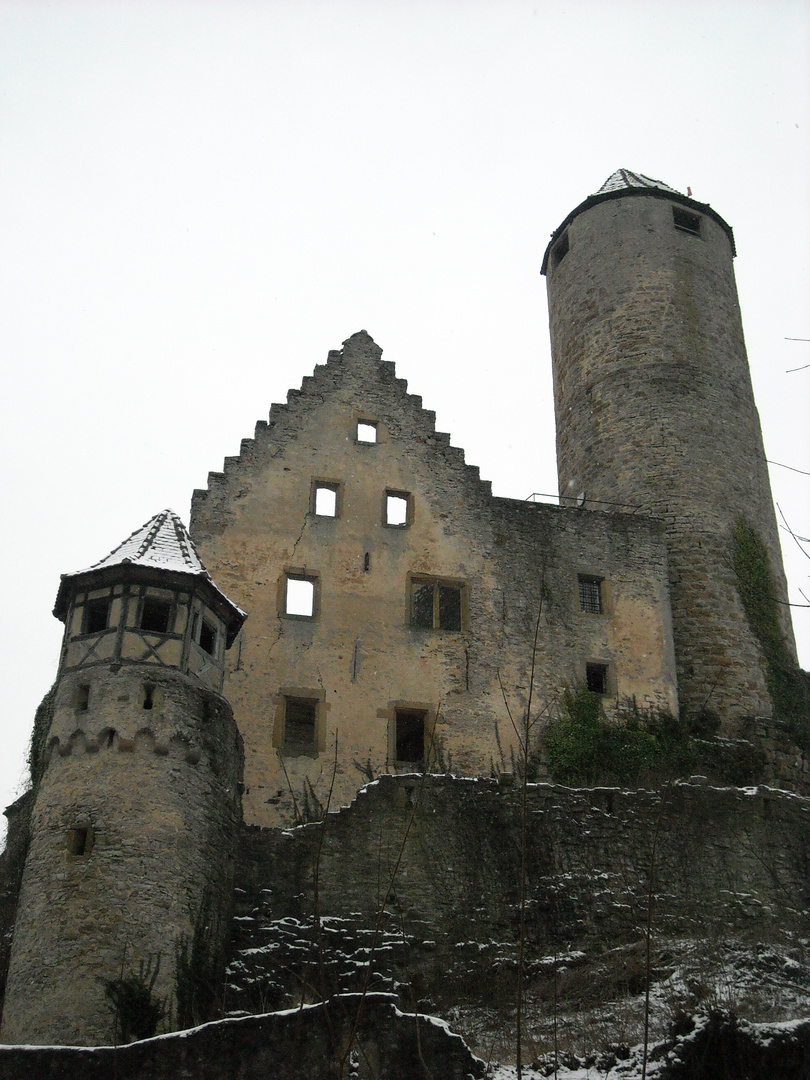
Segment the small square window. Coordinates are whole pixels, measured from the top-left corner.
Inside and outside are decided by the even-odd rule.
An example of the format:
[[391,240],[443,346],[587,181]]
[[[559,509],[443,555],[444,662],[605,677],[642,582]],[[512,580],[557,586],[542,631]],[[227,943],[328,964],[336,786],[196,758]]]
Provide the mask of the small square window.
[[673,206],[673,222],[676,228],[690,233],[697,236],[701,236],[701,216],[690,212],[681,207]]
[[425,748],[425,712],[417,710],[397,709],[395,713],[395,755],[398,763],[416,766],[421,770],[424,766]]
[[356,439],[357,443],[374,444],[378,442],[378,432],[376,422],[366,421],[358,421],[356,432]]
[[284,588],[284,614],[304,618],[314,618],[315,613],[316,579],[302,576],[287,575],[285,579]]
[[405,492],[387,491],[385,497],[385,505],[384,522],[386,526],[403,528],[410,525],[410,516],[411,499],[409,494]]
[[338,485],[315,482],[313,486],[312,511],[316,516],[336,518],[338,514]]
[[140,622],[140,629],[149,632],[163,634],[169,632],[172,609],[171,601],[153,597],[144,597],[142,604]]
[[586,684],[588,691],[595,694],[604,695],[608,694],[608,674],[609,668],[607,664],[601,663],[590,662],[586,664]]
[[80,857],[89,855],[92,851],[95,839],[94,830],[90,827],[77,827],[68,830],[67,837],[67,852],[70,857]]
[[590,614],[603,614],[602,593],[602,579],[589,576],[579,576],[578,581],[580,611]]
[[292,753],[310,754],[316,752],[317,716],[318,700],[295,698],[286,698],[284,709],[284,723],[283,750]]
[[84,606],[83,633],[97,633],[106,630],[109,624],[110,602],[109,597],[88,600]]
[[460,631],[462,627],[462,598],[463,588],[460,584],[449,583],[436,579],[413,578],[411,582],[411,596],[410,625],[415,628]]

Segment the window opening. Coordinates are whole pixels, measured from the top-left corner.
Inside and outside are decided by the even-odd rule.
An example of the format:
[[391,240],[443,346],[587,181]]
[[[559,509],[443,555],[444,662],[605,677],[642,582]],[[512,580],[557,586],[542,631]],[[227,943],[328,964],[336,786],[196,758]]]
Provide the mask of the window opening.
[[77,687],[76,694],[76,700],[75,709],[80,712],[87,711],[89,707],[90,688],[89,684],[81,684]]
[[578,580],[580,610],[585,613],[598,614],[603,614],[602,599],[602,579],[594,577],[580,576]]
[[416,765],[421,769],[424,764],[425,742],[425,713],[420,711],[397,709],[395,713],[395,753],[397,762]]
[[370,553],[365,551],[364,558],[364,572],[370,572]]
[[586,682],[587,688],[590,692],[601,695],[606,695],[608,692],[608,665],[601,663],[586,663]]
[[216,629],[211,623],[204,619],[203,620],[200,628],[199,641],[200,648],[209,655],[215,655],[216,637]]
[[316,516],[330,517],[334,518],[337,517],[337,486],[315,484],[313,509]]
[[309,618],[314,618],[315,584],[314,579],[287,576],[285,587],[285,614]]
[[154,698],[155,686],[150,684],[144,684],[143,688],[144,692],[144,695],[142,707],[145,710],[152,710],[154,706]]
[[356,437],[358,443],[376,444],[378,440],[377,424],[374,422],[362,421],[357,422]]
[[84,609],[84,633],[96,633],[108,629],[110,606],[109,598],[87,600]]
[[562,261],[569,251],[569,239],[567,231],[561,238],[552,250],[552,259],[553,267],[556,268]]
[[409,497],[407,493],[393,492],[387,492],[385,504],[385,524],[388,526],[405,527],[409,525]]
[[416,628],[458,631],[462,630],[462,586],[449,585],[439,581],[428,581],[417,579],[412,582],[411,607],[411,625]]
[[92,850],[94,843],[94,833],[92,829],[88,827],[79,827],[68,830],[67,841],[67,851],[69,856],[73,857],[77,857],[89,855]]
[[150,632],[163,634],[169,632],[172,605],[170,601],[153,597],[144,597],[142,604],[140,623],[140,629]]
[[701,236],[701,220],[700,216],[686,210],[681,207],[673,206],[673,221],[676,228],[690,233],[697,236]]
[[287,698],[285,704],[285,717],[283,746],[285,751],[305,753],[312,753],[316,748],[316,735],[317,701],[309,699]]

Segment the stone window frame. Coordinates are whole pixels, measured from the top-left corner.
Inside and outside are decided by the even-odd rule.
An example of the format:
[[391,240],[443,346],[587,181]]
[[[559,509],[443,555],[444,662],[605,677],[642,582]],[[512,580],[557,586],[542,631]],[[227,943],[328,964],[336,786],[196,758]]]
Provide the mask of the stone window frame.
[[[576,609],[579,614],[589,617],[599,617],[607,614],[607,602],[609,594],[608,584],[604,576],[597,573],[579,572],[576,579]],[[586,591],[588,586],[598,586],[598,611],[587,606]]]
[[[305,567],[286,567],[278,580],[277,599],[277,609],[280,617],[289,620],[311,623],[320,617],[321,587],[320,574]],[[312,613],[308,615],[292,613],[287,611],[287,584],[288,580],[304,580],[313,584],[313,598]]]
[[[315,758],[326,750],[326,714],[328,710],[325,690],[308,687],[294,687],[286,686],[280,688],[273,719],[273,745],[282,757],[308,757]],[[315,709],[313,737],[312,745],[308,748],[299,743],[286,743],[286,719],[288,702],[305,702],[313,704]]]
[[[310,514],[319,521],[326,521],[335,520],[342,517],[343,507],[343,482],[332,478],[313,477],[311,482],[310,501]],[[316,509],[317,492],[321,489],[332,490],[335,494],[335,514],[319,514]]]
[[[614,665],[607,659],[590,658],[583,662],[582,669],[582,682],[586,689],[604,698],[611,698],[616,696],[616,682]],[[591,689],[592,673],[595,675],[597,669],[602,673],[604,681],[602,690]]]
[[[382,521],[383,527],[396,530],[402,530],[410,528],[413,522],[413,510],[414,502],[412,493],[404,490],[391,488],[386,488],[383,494],[382,505]],[[401,499],[405,502],[406,516],[405,522],[401,523],[393,523],[388,521],[388,502],[389,498]]]
[[[396,699],[389,702],[386,708],[377,710],[378,718],[387,722],[387,746],[386,767],[397,772],[413,771],[423,771],[429,767],[429,760],[432,755],[432,750],[437,716],[435,706],[429,702],[413,699]],[[422,763],[419,769],[414,768],[416,763],[398,759],[396,755],[397,741],[396,721],[398,713],[420,713],[424,720],[424,749]]]
[[[355,418],[354,433],[354,441],[356,446],[376,446],[380,444],[381,440],[381,426],[378,420],[364,415],[360,415]],[[360,438],[360,427],[374,428],[375,438],[372,440]]]
[[[407,626],[412,630],[430,633],[463,633],[469,629],[469,584],[464,579],[413,572],[408,572],[407,579],[406,610]],[[457,590],[460,595],[460,625],[458,629],[446,628],[436,624],[439,618],[439,590],[441,586]],[[413,601],[415,586],[430,584],[434,586],[433,626],[429,627],[415,625],[413,619]]]

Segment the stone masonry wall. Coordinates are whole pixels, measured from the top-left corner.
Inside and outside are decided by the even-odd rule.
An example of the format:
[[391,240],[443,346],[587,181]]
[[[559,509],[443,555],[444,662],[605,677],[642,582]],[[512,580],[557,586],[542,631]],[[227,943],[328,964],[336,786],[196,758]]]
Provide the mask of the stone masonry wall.
[[[210,904],[212,925],[227,924],[230,912],[241,765],[241,743],[226,701],[176,673],[127,667],[119,671],[92,671],[87,708],[77,712],[76,680],[87,673],[60,680],[45,772],[38,786],[31,824],[31,840],[18,905],[2,1030],[4,1042],[108,1043],[115,1038],[113,1013],[104,993],[104,982],[160,968],[153,992],[176,1014],[175,947],[183,934],[191,942],[195,920],[204,902]],[[144,709],[144,681],[153,685],[152,708]]]
[[[360,784],[381,773],[414,768],[397,760],[394,733],[397,708],[422,711],[428,726],[426,752],[434,769],[482,776],[511,766],[515,741],[508,710],[519,715],[528,697],[535,630],[538,626],[534,695],[538,710],[551,710],[562,686],[584,683],[586,662],[604,663],[609,669],[608,698],[635,696],[639,702],[677,710],[665,547],[658,524],[631,514],[610,515],[497,499],[420,404],[366,333],[354,336],[269,416],[220,474],[210,475],[208,490],[195,492],[190,528],[199,552],[219,586],[250,615],[238,643],[231,651],[224,692],[232,704],[246,747],[245,819],[266,826],[316,817],[326,803],[336,761],[332,807],[350,802]],[[462,628],[458,631],[409,625],[409,583],[413,575],[451,583],[462,591]],[[305,753],[285,745],[282,729],[285,696],[318,700],[317,742]],[[312,618],[287,617],[282,609],[285,573],[308,577],[316,584],[316,608]],[[603,613],[583,614],[578,597],[578,574],[603,579]],[[383,518],[386,491],[406,493],[411,508],[406,526],[390,527]],[[335,518],[313,513],[312,487],[321,480],[339,491]],[[376,424],[377,443],[356,442],[355,423],[363,418]]]
[[[757,410],[754,403],[735,284],[729,235],[710,215],[702,215],[700,237],[673,226],[672,199],[630,194],[593,205],[576,216],[568,226],[568,253],[548,275],[560,493],[572,500],[584,491],[588,505],[637,508],[666,522],[680,700],[692,712],[707,706],[722,713],[732,733],[734,715],[769,715],[771,707],[764,676],[762,653],[746,622],[731,565],[731,531],[742,513],[766,542],[782,601],[788,598]],[[788,607],[782,609],[785,635],[793,643]]]

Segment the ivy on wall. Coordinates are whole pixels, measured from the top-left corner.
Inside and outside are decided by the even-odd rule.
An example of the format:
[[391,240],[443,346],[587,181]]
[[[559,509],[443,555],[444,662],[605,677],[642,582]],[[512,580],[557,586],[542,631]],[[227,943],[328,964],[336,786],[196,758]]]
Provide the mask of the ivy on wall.
[[776,718],[786,723],[799,746],[810,751],[810,685],[807,674],[800,669],[789,648],[780,619],[776,585],[770,565],[766,546],[757,532],[744,517],[739,516],[732,537],[732,563],[739,593],[748,622],[762,649],[765,660],[765,678]]
[[28,757],[28,764],[32,783],[35,787],[43,775],[45,764],[45,753],[47,745],[47,740],[53,719],[56,691],[55,683],[44,697],[36,710]]

